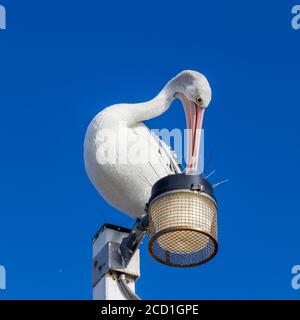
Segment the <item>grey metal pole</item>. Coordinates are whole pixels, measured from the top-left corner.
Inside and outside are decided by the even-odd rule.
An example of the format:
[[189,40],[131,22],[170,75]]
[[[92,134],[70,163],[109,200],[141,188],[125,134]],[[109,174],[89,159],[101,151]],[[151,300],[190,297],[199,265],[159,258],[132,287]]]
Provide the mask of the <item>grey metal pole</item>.
[[120,245],[124,238],[128,237],[131,231],[131,230],[121,227],[109,224],[105,224],[96,234],[93,240],[93,270],[92,274],[93,296],[93,300],[134,300],[139,298],[135,294],[135,283],[140,276],[140,253],[138,248],[134,253],[129,262],[125,267],[120,254]]

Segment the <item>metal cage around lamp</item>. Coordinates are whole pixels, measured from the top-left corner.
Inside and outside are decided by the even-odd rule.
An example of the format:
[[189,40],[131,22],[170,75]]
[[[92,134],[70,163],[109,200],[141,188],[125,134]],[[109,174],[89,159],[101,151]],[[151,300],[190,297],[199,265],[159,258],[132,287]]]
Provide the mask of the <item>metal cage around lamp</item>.
[[178,174],[165,177],[158,181],[152,188],[152,194],[148,204],[147,209],[149,216],[149,252],[154,259],[166,265],[178,267],[188,267],[202,264],[213,258],[216,254],[218,249],[217,236],[217,203],[213,193],[213,186],[201,175],[195,175]]

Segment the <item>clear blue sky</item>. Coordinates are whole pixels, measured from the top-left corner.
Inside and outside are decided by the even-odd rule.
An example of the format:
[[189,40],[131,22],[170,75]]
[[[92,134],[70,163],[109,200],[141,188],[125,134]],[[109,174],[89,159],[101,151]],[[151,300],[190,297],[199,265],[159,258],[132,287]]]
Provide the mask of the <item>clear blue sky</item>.
[[[291,9],[296,1],[153,1],[1,1],[7,9],[7,31],[0,31],[0,135],[1,139],[0,194],[0,263],[7,269],[7,291],[0,291],[0,299],[91,299],[91,238],[103,222],[101,209],[107,222],[130,226],[134,222],[109,206],[98,195],[87,179],[83,164],[83,139],[88,122],[105,106],[118,102],[134,102],[147,100],[156,94],[169,79],[183,69],[193,69],[202,72],[208,77],[213,89],[213,101],[206,115],[204,126],[206,133],[206,156],[213,155],[207,170],[216,169],[218,173],[215,180],[231,177],[231,181],[217,190],[219,205],[219,254],[210,262],[200,267],[182,270],[161,265],[150,258],[147,252],[147,240],[142,247],[142,276],[137,285],[138,294],[145,299],[285,298],[300,299],[300,292],[291,288],[291,267],[300,263],[299,236],[300,221],[299,198],[300,169],[299,135],[300,97],[300,32],[291,28]],[[163,116],[146,123],[152,128],[184,128],[184,114],[176,102]]]

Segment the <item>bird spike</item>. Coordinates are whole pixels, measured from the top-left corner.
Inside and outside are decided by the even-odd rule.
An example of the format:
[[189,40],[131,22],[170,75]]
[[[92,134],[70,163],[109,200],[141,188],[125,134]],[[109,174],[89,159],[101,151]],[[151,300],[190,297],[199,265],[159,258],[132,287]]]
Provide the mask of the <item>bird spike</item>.
[[216,170],[214,170],[208,174],[205,178],[206,179],[207,179],[214,174],[215,174]]
[[215,188],[221,185],[222,184],[227,182],[231,180],[229,179],[225,179],[227,180],[224,180],[212,185],[213,188]]

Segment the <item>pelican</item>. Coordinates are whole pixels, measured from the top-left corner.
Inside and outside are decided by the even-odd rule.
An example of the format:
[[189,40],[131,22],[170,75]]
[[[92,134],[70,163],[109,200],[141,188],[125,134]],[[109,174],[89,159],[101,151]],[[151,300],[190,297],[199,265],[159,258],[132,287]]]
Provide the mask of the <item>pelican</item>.
[[[185,112],[187,127],[190,133],[188,139],[187,154],[187,173],[191,173],[195,170],[198,160],[200,140],[198,132],[202,127],[204,112],[211,100],[211,88],[205,76],[197,71],[185,70],[170,80],[158,94],[152,99],[143,103],[123,104],[117,104],[107,107],[97,114],[88,126],[84,142],[84,163],[87,174],[94,187],[110,205],[134,218],[140,217],[144,212],[145,206],[149,199],[153,184],[160,179],[168,175],[182,172],[181,166],[177,163],[176,156],[169,146],[168,146],[142,122],[156,117],[167,111],[174,99],[179,99],[182,103]],[[130,152],[137,140],[142,141],[139,152],[148,156],[146,161],[114,161],[120,157],[121,150]]]

